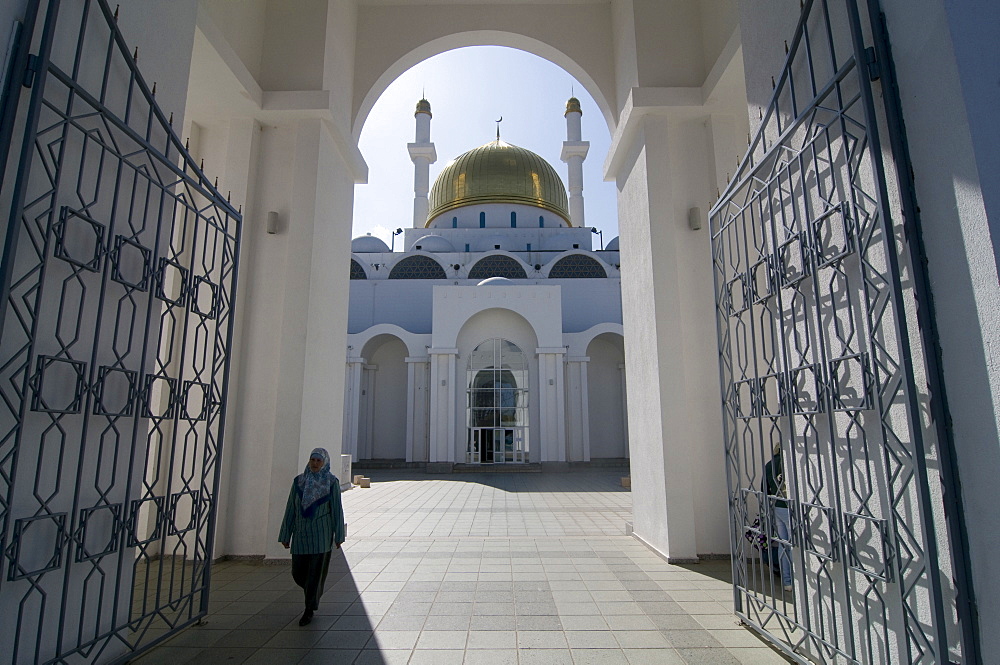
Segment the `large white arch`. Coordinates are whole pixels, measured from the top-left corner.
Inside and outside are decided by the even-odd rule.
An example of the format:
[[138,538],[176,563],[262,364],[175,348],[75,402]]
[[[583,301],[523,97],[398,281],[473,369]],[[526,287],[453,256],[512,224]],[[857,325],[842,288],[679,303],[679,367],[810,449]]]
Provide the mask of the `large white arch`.
[[355,352],[359,356],[370,341],[377,337],[384,335],[392,336],[401,340],[406,346],[410,356],[426,356],[426,345],[429,341],[429,335],[410,332],[395,324],[382,323],[373,326],[361,332],[348,335],[348,348],[349,354]]
[[[375,103],[390,84],[399,76],[410,68],[431,57],[455,49],[472,46],[503,46],[518,49],[538,56],[549,61],[565,70],[579,81],[591,95],[598,106],[610,131],[614,130],[616,114],[609,72],[602,72],[597,75],[602,82],[598,82],[588,69],[582,66],[569,54],[545,41],[516,32],[495,30],[468,30],[447,34],[418,43],[406,52],[397,52],[387,49],[375,56],[375,61],[360,63],[355,73],[355,108],[353,116],[353,133],[355,140],[359,139],[366,120]],[[451,27],[443,22],[433,27],[438,30]],[[394,54],[396,59],[390,63],[384,61]],[[572,41],[565,46],[580,47]],[[409,41],[413,41],[413,35],[408,33]],[[398,45],[397,41],[383,42]],[[589,69],[596,68],[593,62]]]

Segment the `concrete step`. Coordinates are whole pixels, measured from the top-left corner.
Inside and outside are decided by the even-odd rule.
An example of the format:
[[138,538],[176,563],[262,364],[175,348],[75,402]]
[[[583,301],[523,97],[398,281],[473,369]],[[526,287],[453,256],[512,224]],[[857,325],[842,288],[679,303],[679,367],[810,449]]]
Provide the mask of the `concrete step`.
[[456,473],[541,473],[543,466],[539,463],[507,464],[461,464],[455,463],[451,472]]

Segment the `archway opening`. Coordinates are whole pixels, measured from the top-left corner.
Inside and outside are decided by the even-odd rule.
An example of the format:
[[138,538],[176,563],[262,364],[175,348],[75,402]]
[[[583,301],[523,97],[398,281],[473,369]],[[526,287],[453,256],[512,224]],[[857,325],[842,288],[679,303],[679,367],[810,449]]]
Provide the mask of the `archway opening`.
[[362,373],[358,435],[355,460],[406,460],[407,369],[405,360],[408,354],[406,345],[397,337],[390,335],[379,335],[366,344],[362,354],[366,361]]
[[626,408],[626,390],[624,340],[620,334],[604,333],[592,339],[587,349],[587,379],[589,392],[588,413],[591,459],[627,459],[629,455]]
[[[430,183],[449,161],[461,154],[495,139],[499,128],[501,139],[540,154],[565,180],[567,173],[559,155],[567,136],[564,114],[567,99],[573,95],[580,100],[583,113],[583,140],[590,142],[590,158],[583,161],[583,176],[588,226],[598,226],[608,239],[617,235],[617,191],[614,183],[604,182],[602,163],[612,141],[605,110],[590,93],[594,83],[585,84],[552,61],[521,49],[499,46],[436,47],[453,49],[430,56],[402,73],[387,86],[360,121],[359,147],[369,167],[369,183],[355,187],[353,237],[370,233],[392,245],[393,230],[413,226],[414,171],[405,146],[414,140],[414,111],[416,102],[424,96],[432,104],[431,136],[438,158],[430,167]],[[400,250],[403,244],[396,240],[395,249]]]

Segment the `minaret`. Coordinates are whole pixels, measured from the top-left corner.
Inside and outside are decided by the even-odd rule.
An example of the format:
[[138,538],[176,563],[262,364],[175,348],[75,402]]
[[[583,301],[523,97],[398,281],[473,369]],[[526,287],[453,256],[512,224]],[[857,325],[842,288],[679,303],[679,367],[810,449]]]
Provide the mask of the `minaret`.
[[583,175],[582,166],[589,150],[589,141],[581,141],[581,126],[582,110],[578,99],[571,97],[566,104],[565,116],[567,124],[567,139],[563,144],[561,155],[561,160],[568,164],[569,210],[572,223],[577,227],[585,227],[583,189]]
[[429,170],[429,165],[435,162],[437,157],[435,146],[430,140],[430,122],[432,117],[430,103],[425,99],[421,99],[417,104],[415,113],[416,127],[415,142],[407,144],[408,151],[415,168],[414,185],[414,207],[413,228],[422,228],[425,224],[428,212]]

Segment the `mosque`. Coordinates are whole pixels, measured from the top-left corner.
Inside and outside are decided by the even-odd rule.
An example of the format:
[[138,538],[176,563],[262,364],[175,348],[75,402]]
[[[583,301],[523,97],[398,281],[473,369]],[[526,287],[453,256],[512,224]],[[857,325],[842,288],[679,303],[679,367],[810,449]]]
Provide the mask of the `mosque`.
[[561,155],[568,166],[569,196],[556,170],[534,152],[498,139],[458,156],[444,167],[428,194],[428,171],[437,154],[430,137],[431,107],[424,98],[416,104],[416,141],[407,146],[415,168],[414,224],[403,233],[404,252],[392,252],[382,240],[369,235],[352,240],[343,451],[357,460],[403,460],[445,471],[456,465],[545,464],[628,458],[628,444],[625,413],[625,379],[618,239],[595,251],[592,243],[596,230],[585,225],[582,168],[590,143],[581,140],[581,107],[573,97],[566,104],[567,137]]
[[[1000,3],[911,0],[134,0],[122,1],[5,0],[0,8],[0,644],[13,662],[121,663],[205,616],[220,585],[210,564],[221,557],[286,559],[278,534],[290,480],[317,445],[341,457],[340,478],[350,480],[350,460],[408,463],[444,473],[458,465],[572,465],[631,459],[631,517],[621,529],[673,564],[722,557],[731,562],[731,607],[737,618],[797,662],[990,664],[1000,649],[1000,514],[1000,122],[1000,60],[995,59]],[[429,183],[431,106],[422,99],[416,111],[414,217],[397,253],[372,237],[351,240],[355,189],[369,180],[360,139],[376,102],[401,73],[439,53],[482,44],[519,49],[561,66],[593,99],[610,147],[590,155],[616,189],[620,242],[596,247],[583,207],[581,114],[572,99],[566,110],[566,181],[533,153],[498,139],[461,155]],[[793,592],[760,583],[764,541],[793,559]],[[784,497],[767,493],[763,471],[780,454],[786,471]],[[768,525],[778,501],[787,504],[786,535]]]

